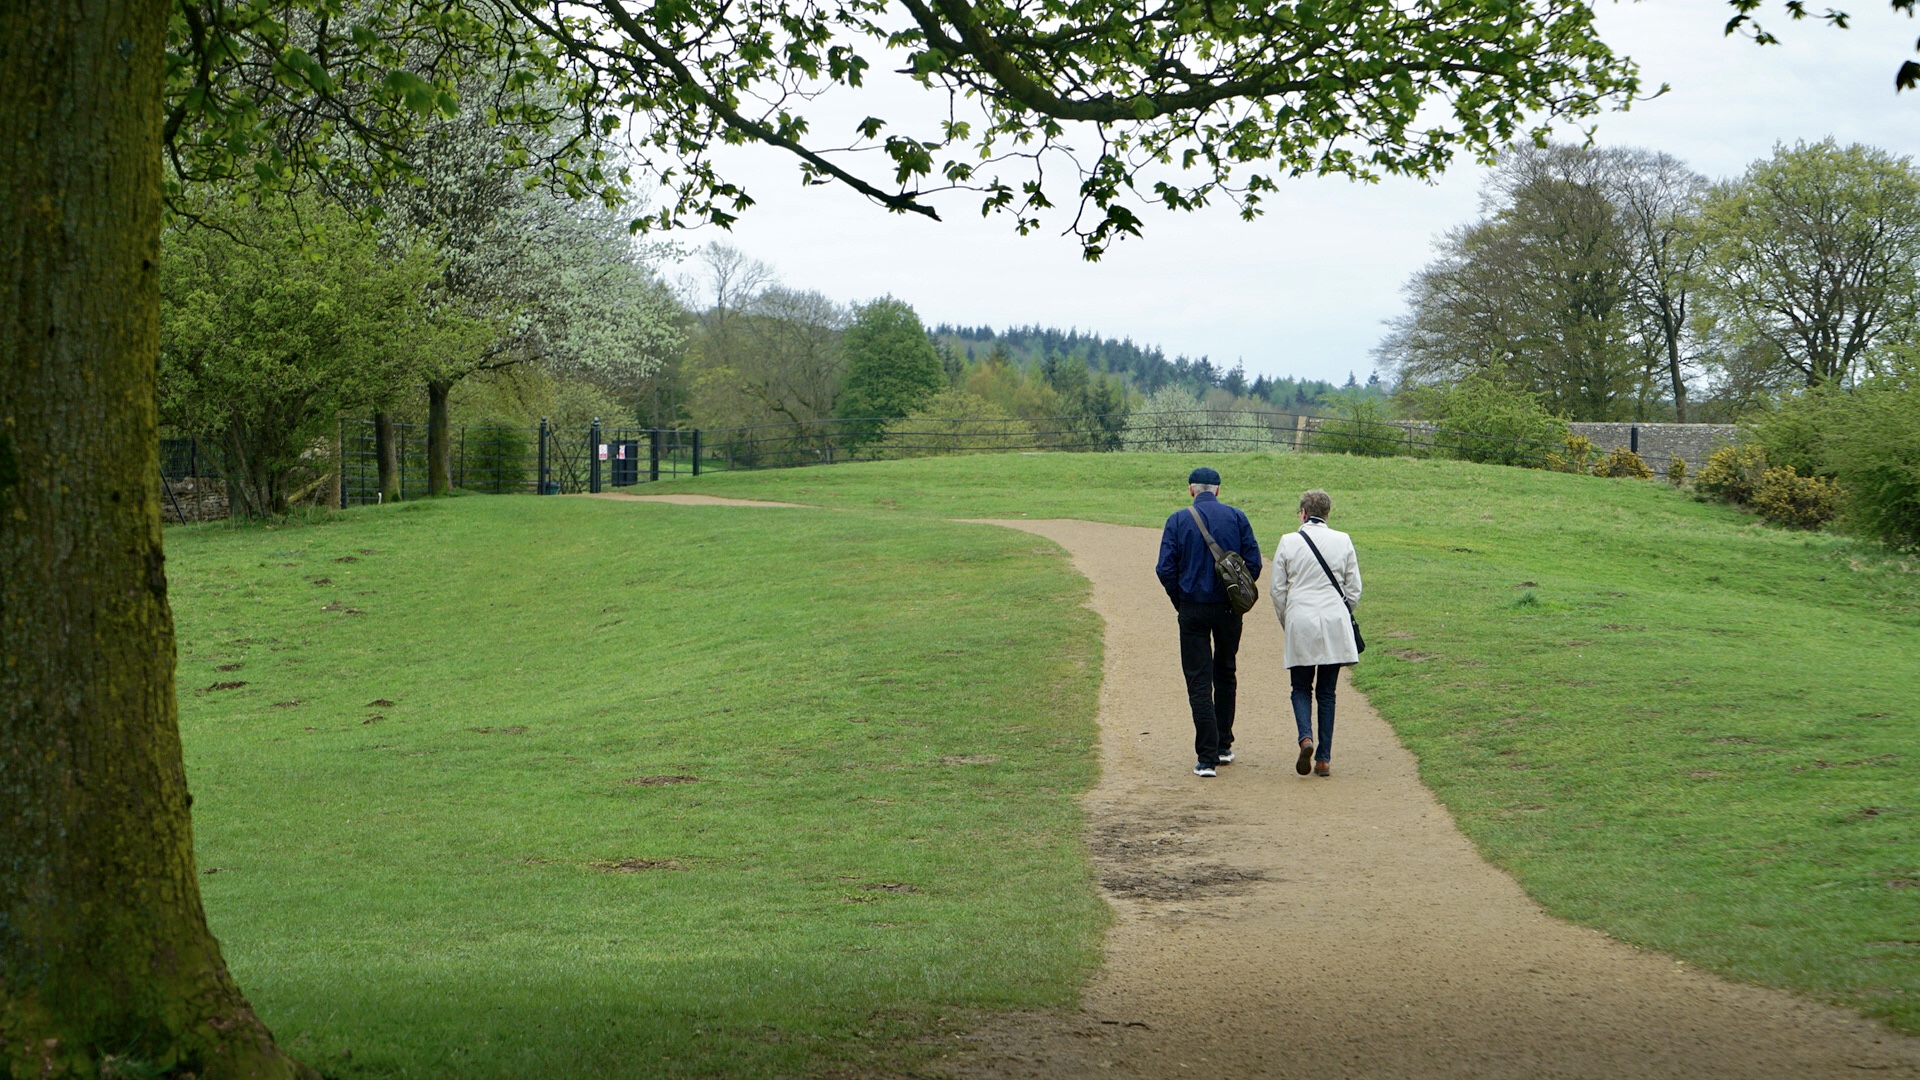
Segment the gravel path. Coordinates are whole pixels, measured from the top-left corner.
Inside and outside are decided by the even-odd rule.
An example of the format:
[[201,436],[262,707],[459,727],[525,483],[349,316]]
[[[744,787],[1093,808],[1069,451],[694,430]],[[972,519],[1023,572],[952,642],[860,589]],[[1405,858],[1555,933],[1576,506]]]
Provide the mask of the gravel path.
[[1722,979],[1548,916],[1508,877],[1482,860],[1417,776],[1416,762],[1360,695],[1343,685],[1331,779],[1297,777],[1277,624],[1265,600],[1247,617],[1235,762],[1210,781],[1191,776],[1191,736],[1169,607],[1152,574],[1158,531],[1083,521],[998,521],[1061,543],[1092,584],[1091,606],[1106,620],[1105,668],[1100,707],[1102,780],[1087,797],[1092,855],[1115,916],[1104,961],[1076,1015],[1015,1017],[959,1039],[938,1070],[951,1077],[1504,1077],[1683,1078],[1920,1077],[1920,1043],[1844,1010]]

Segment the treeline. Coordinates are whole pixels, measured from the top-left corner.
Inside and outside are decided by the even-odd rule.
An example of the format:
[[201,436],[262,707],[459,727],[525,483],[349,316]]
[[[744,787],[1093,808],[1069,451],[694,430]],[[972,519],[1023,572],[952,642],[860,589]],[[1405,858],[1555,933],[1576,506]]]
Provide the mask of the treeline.
[[[1195,360],[1181,355],[1169,360],[1159,346],[1141,346],[1128,339],[1113,339],[1079,331],[1035,326],[1010,327],[999,332],[988,326],[956,326],[940,323],[930,331],[937,343],[961,356],[969,364],[985,361],[997,352],[999,362],[1034,371],[1065,359],[1079,359],[1092,372],[1120,376],[1131,391],[1148,396],[1166,386],[1177,386],[1202,400],[1223,391],[1231,402],[1258,403],[1280,409],[1320,410],[1329,407],[1339,387],[1329,381],[1260,376],[1248,380],[1242,363],[1226,369],[1203,356]],[[1360,385],[1351,372],[1345,388],[1352,389]],[[1369,377],[1369,384],[1378,387],[1378,374]]]
[[[1127,415],[1150,401],[1233,410],[1330,411],[1351,395],[1385,396],[1376,381],[1367,386],[1350,377],[1345,390],[1326,382],[1246,377],[1242,367],[1223,370],[1206,359],[1167,358],[1160,349],[1073,330],[937,326],[927,330],[907,304],[891,297],[853,306],[781,282],[772,268],[726,245],[712,244],[697,253],[679,291],[685,310],[686,347],[650,375],[639,419],[647,427],[805,429],[822,421],[885,418],[938,421],[951,431],[959,420],[985,420],[982,431],[1020,431],[997,422],[1069,417],[1103,420],[1044,427],[1068,432],[1075,445],[1115,445]],[[862,388],[885,383],[884,393]]]
[[1548,410],[1575,421],[1735,420],[1796,387],[1851,386],[1885,373],[1914,350],[1920,258],[1920,174],[1908,160],[1877,149],[1828,141],[1781,148],[1737,177],[1713,183],[1669,154],[1640,149],[1570,146],[1514,147],[1483,188],[1481,219],[1448,232],[1437,244],[1438,257],[1407,283],[1408,310],[1377,349],[1380,366],[1401,389],[1451,385],[1471,373],[1492,374],[1539,399]]
[[1909,159],[1870,147],[1828,141],[1781,146],[1736,177],[1712,182],[1670,155],[1647,150],[1556,145],[1514,147],[1482,190],[1483,216],[1440,239],[1437,258],[1407,284],[1409,309],[1378,348],[1379,367],[1391,376],[1396,411],[1455,430],[1550,442],[1566,421],[1738,421],[1746,427],[1741,452],[1724,454],[1694,483],[1703,492],[1754,506],[1786,524],[1817,525],[1834,519],[1899,546],[1920,546],[1920,230],[1920,173]]

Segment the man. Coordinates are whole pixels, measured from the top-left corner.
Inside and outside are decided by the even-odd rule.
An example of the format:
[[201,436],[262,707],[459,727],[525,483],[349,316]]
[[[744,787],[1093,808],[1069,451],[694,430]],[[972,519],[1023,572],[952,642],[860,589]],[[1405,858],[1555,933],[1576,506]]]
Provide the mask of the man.
[[1233,762],[1233,728],[1237,687],[1236,658],[1242,632],[1242,615],[1232,609],[1216,575],[1213,555],[1194,517],[1195,511],[1204,520],[1207,531],[1223,551],[1238,551],[1256,581],[1262,568],[1261,553],[1245,513],[1218,500],[1221,478],[1216,470],[1202,466],[1190,472],[1188,485],[1193,513],[1184,509],[1171,515],[1165,524],[1156,572],[1177,612],[1181,655],[1195,731],[1196,776],[1216,777],[1216,765]]

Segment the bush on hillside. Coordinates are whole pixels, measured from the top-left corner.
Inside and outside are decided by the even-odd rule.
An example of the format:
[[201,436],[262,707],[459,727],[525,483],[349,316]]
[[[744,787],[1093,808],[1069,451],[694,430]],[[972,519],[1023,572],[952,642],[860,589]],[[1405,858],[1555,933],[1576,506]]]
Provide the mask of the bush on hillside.
[[1615,448],[1593,467],[1591,474],[1598,477],[1615,478],[1653,479],[1653,471],[1638,454],[1623,446]]
[[1768,465],[1792,468],[1801,476],[1831,476],[1825,461],[1824,442],[1844,404],[1845,395],[1836,390],[1804,390],[1797,393],[1783,395],[1769,404],[1766,409],[1749,417],[1743,425],[1742,442],[1763,448]]
[[949,389],[936,394],[928,403],[905,418],[887,423],[881,445],[883,457],[900,458],[975,452],[998,452],[1035,448],[1035,432],[1031,422],[1019,419],[985,399],[962,390]]
[[1548,412],[1537,397],[1511,384],[1500,367],[1483,372],[1476,372],[1428,397],[1421,405],[1442,429],[1435,434],[1436,444],[1452,457],[1475,462],[1531,466],[1541,465],[1543,450],[1562,444],[1568,433],[1567,421]]
[[1323,420],[1313,431],[1308,446],[1316,451],[1381,457],[1402,455],[1410,450],[1406,429],[1389,420],[1385,402],[1371,395],[1344,393],[1336,396],[1336,417]]
[[1688,464],[1686,460],[1677,454],[1672,454],[1666,470],[1666,478],[1668,483],[1677,488],[1684,486],[1688,476]]
[[1750,504],[1752,509],[1772,523],[1795,528],[1818,529],[1838,515],[1844,493],[1839,485],[1827,478],[1801,476],[1789,465],[1766,468],[1755,486]]
[[1834,422],[1824,443],[1824,462],[1846,491],[1847,516],[1852,527],[1897,548],[1920,549],[1920,372],[1905,372],[1871,380],[1835,407]]
[[1694,481],[1695,490],[1703,495],[1741,504],[1749,503],[1767,465],[1765,452],[1760,446],[1741,444],[1723,447],[1711,454]]
[[1582,474],[1591,474],[1595,458],[1599,451],[1592,441],[1583,436],[1569,433],[1563,439],[1564,452],[1547,453],[1545,460],[1545,467],[1554,471]]

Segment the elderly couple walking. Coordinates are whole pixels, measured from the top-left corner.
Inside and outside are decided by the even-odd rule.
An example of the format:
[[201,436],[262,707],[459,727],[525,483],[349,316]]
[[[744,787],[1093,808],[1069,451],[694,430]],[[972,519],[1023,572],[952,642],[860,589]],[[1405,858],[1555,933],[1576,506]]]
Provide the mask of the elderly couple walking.
[[[1257,582],[1263,568],[1261,552],[1245,513],[1219,500],[1221,479],[1216,469],[1195,468],[1187,480],[1192,507],[1170,515],[1164,529],[1156,572],[1177,612],[1181,658],[1195,730],[1196,776],[1214,777],[1217,765],[1235,761],[1236,662],[1243,622],[1216,570],[1215,545],[1223,552],[1237,552]],[[1291,702],[1298,733],[1297,773],[1329,777],[1339,668],[1358,662],[1360,647],[1351,611],[1362,590],[1352,539],[1326,525],[1332,502],[1326,492],[1315,489],[1300,495],[1299,530],[1281,538],[1268,589],[1285,637],[1283,661],[1291,678]],[[1318,707],[1317,743],[1312,719]]]

